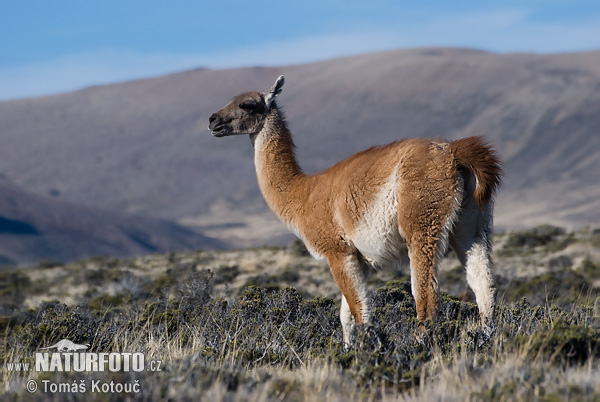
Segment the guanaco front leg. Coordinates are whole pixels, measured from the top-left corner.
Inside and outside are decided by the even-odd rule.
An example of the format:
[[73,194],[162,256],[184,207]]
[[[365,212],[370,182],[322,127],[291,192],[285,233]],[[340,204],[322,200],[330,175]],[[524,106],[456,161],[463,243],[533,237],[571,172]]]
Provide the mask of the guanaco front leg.
[[369,306],[367,294],[367,279],[369,271],[368,266],[360,261],[356,255],[345,255],[343,256],[335,256],[328,258],[329,265],[334,278],[342,293],[342,300],[340,312],[340,317],[342,325],[344,345],[347,348],[354,345],[358,326],[368,323],[369,319]]

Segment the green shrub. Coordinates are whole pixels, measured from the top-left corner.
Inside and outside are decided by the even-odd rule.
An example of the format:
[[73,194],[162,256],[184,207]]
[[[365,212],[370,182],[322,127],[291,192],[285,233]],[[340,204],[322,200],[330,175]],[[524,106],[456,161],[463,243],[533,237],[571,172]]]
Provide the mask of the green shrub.
[[554,240],[558,237],[563,235],[567,232],[562,228],[549,225],[541,225],[529,231],[509,233],[504,248],[532,248],[546,245]]

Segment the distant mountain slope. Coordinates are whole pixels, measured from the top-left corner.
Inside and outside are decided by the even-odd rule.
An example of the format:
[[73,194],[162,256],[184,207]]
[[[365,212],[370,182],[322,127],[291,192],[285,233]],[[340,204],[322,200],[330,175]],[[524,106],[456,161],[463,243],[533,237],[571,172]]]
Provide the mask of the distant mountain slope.
[[105,211],[34,194],[18,187],[3,177],[0,177],[0,266],[36,262],[42,259],[50,259],[56,261],[68,261],[97,255],[127,256],[176,250],[189,250],[199,248],[212,248],[223,247],[219,242],[193,232],[177,225],[164,221]]
[[[497,54],[465,49],[434,48],[384,52],[303,65],[272,68],[251,68],[216,71],[201,69],[168,76],[94,88],[57,96],[0,102],[0,142],[4,151],[0,163],[0,171],[24,187],[60,198],[110,209],[145,214],[213,228],[225,221],[226,225],[213,232],[245,244],[273,241],[273,237],[285,231],[282,225],[257,241],[245,220],[253,216],[263,216],[266,208],[257,189],[251,146],[246,138],[214,139],[206,129],[208,116],[241,91],[267,88],[279,74],[286,74],[286,85],[280,98],[296,140],[301,165],[309,172],[320,170],[365,147],[402,138],[418,136],[456,138],[482,133],[495,144],[506,163],[507,176],[497,202],[496,222],[503,227],[552,223],[571,227],[600,222],[600,52],[545,55],[523,54]],[[227,227],[238,230],[234,235]]]

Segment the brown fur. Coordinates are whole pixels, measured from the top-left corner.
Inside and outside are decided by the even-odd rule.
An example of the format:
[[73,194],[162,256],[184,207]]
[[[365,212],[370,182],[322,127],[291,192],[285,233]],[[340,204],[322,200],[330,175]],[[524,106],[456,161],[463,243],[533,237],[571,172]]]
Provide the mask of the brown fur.
[[479,207],[482,208],[489,202],[500,185],[502,174],[501,162],[494,149],[489,146],[481,136],[475,136],[457,140],[450,143],[450,148],[459,165],[463,166],[473,173],[477,179],[477,186],[475,190],[474,197]]
[[440,253],[439,248],[444,235],[443,229],[456,207],[457,187],[455,160],[449,152],[447,145],[443,146],[424,140],[414,141],[411,156],[403,162],[403,186],[400,196],[398,215],[399,224],[402,228],[408,245],[411,262],[415,266],[414,273],[418,290],[416,297],[417,318],[421,321],[435,317],[440,302],[437,275],[437,266]]
[[[313,255],[327,260],[335,280],[344,296],[355,323],[359,325],[368,320],[368,306],[366,296],[366,281],[370,266],[385,265],[400,257],[403,243],[408,249],[418,320],[422,322],[435,318],[440,302],[437,267],[452,231],[453,244],[466,244],[466,252],[476,229],[480,236],[471,241],[476,243],[491,230],[484,221],[491,212],[491,200],[500,182],[501,170],[497,154],[478,136],[447,143],[418,139],[404,140],[360,152],[315,175],[305,175],[296,161],[292,137],[274,99],[283,84],[281,77],[271,89],[263,93],[246,93],[239,96],[211,117],[210,128],[216,136],[249,134],[255,147],[255,162],[258,184],[266,202],[279,218],[301,237]],[[471,192],[466,175],[472,174],[478,181]],[[469,210],[470,200],[474,200],[481,211]],[[482,319],[490,320],[490,311],[482,312]],[[344,325],[344,339],[351,340],[348,332]],[[487,282],[491,280],[493,285],[491,274],[486,274]],[[457,223],[466,227],[454,228]],[[255,105],[241,107],[249,102]]]

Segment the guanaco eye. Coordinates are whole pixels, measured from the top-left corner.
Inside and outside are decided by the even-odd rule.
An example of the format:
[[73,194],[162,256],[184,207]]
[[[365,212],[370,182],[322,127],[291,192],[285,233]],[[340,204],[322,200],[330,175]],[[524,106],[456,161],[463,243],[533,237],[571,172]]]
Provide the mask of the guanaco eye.
[[239,105],[239,107],[242,109],[248,111],[254,111],[256,110],[258,105],[254,102],[244,102]]

